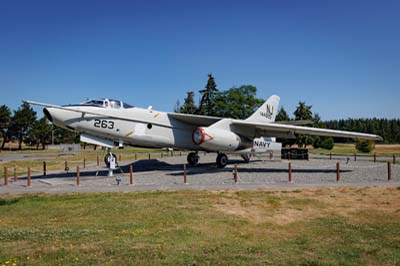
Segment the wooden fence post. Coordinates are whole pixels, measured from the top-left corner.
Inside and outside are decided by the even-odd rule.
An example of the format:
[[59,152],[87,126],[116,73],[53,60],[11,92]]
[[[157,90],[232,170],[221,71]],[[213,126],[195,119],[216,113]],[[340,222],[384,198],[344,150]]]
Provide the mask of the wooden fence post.
[[289,161],[288,166],[288,181],[289,183],[293,183],[292,180],[292,173],[291,164]]
[[18,180],[17,172],[17,168],[15,164],[14,165],[14,182],[17,182]]
[[84,157],[83,162],[83,167],[85,170],[86,166],[86,159]]
[[339,182],[340,180],[340,164],[338,161],[336,164],[336,181]]
[[184,165],[184,184],[187,184],[187,167],[185,162]]
[[234,166],[234,180],[236,184],[238,181],[238,174],[237,167],[237,163],[235,163]]
[[80,175],[79,166],[77,166],[76,171],[76,185],[79,186],[80,186]]
[[130,184],[132,187],[133,183],[133,164],[130,164]]
[[3,171],[4,175],[4,185],[7,186],[8,184],[8,172],[6,171],[8,171],[7,167],[4,167],[4,173]]
[[30,187],[31,185],[31,169],[32,168],[28,167],[27,172],[27,187]]
[[387,163],[388,180],[389,182],[391,179],[391,164],[389,160]]

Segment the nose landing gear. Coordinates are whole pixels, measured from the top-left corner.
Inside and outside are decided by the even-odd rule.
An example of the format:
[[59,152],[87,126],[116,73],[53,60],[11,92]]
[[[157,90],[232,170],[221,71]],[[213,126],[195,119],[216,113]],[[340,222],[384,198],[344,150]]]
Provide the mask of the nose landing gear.
[[109,152],[105,155],[104,160],[105,163],[107,168],[110,168],[110,166],[112,159],[111,160],[112,156],[115,163],[115,166],[119,165],[117,163],[117,156],[113,153]]

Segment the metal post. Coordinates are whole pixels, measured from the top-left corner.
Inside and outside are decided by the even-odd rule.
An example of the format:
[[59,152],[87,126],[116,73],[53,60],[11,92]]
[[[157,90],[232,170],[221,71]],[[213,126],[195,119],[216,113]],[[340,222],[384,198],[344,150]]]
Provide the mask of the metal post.
[[332,153],[330,152],[329,158],[331,161],[332,157]]
[[151,154],[149,152],[148,157],[149,161],[151,158]]
[[83,162],[83,168],[86,168],[86,159],[84,157]]
[[184,165],[184,184],[187,184],[187,167],[185,162]]
[[182,156],[182,152],[180,150],[180,156]]
[[18,180],[17,172],[17,168],[15,164],[14,167],[14,182],[17,182]]
[[8,184],[8,174],[7,169],[8,171],[7,167],[4,167],[4,185],[7,186]]
[[272,152],[270,152],[270,160],[272,160]]
[[397,163],[396,162],[396,158],[394,154],[393,156],[393,164]]
[[31,169],[32,168],[28,167],[27,172],[27,187],[30,187],[31,185]]
[[374,163],[376,163],[376,153],[374,153]]
[[97,154],[97,166],[99,166],[99,156]]
[[391,162],[389,161],[388,160],[387,165],[388,177],[388,181],[392,180],[391,179]]
[[43,176],[46,176],[46,163],[47,162],[43,161]]
[[76,185],[79,186],[80,186],[80,175],[79,166],[77,166],[76,171],[77,171],[76,174]]
[[336,181],[339,182],[340,180],[340,164],[338,161],[336,164]]
[[358,154],[354,153],[354,161],[357,161],[357,155]]
[[135,160],[137,160],[137,154],[135,152]]
[[130,185],[133,185],[133,164],[130,164]]
[[291,164],[289,161],[288,166],[288,182],[291,183],[292,183],[292,173]]

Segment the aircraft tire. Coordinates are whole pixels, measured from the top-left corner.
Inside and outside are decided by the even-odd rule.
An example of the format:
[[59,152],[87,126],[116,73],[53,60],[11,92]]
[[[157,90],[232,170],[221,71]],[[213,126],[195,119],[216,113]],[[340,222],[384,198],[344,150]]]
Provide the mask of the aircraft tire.
[[[104,162],[105,162],[107,168],[111,167],[110,166],[110,160],[111,158],[110,153],[107,153],[104,158]],[[112,155],[114,158],[116,165],[118,165],[117,162],[117,158],[116,154],[112,153]]]
[[188,163],[190,166],[194,166],[198,165],[199,161],[199,156],[194,152],[192,152],[188,154],[187,159]]
[[228,161],[228,159],[227,155],[223,153],[219,153],[217,157],[216,162],[219,168],[223,168],[227,165]]

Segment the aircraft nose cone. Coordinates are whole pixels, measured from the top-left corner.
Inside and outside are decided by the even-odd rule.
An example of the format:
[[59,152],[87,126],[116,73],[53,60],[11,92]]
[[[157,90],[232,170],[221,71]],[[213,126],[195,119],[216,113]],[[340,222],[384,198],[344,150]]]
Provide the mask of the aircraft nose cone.
[[45,109],[44,107],[43,112],[47,119],[51,122],[53,122],[53,119],[48,109],[46,107]]

